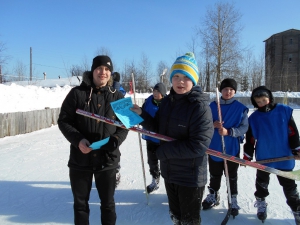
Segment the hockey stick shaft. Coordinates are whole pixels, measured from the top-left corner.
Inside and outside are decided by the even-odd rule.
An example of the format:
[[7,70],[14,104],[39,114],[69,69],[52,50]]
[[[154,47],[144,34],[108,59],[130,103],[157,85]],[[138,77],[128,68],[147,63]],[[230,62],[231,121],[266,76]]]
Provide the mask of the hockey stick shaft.
[[[232,205],[231,193],[229,177],[227,162],[228,161],[224,159],[224,166],[226,183],[227,187],[228,203],[229,203],[228,207],[228,211],[226,215],[221,224],[222,225],[228,224],[227,223],[228,221],[231,213]],[[222,126],[222,114],[220,105],[219,92],[217,87],[216,90],[216,97],[218,113],[218,117],[219,121],[221,124]],[[226,153],[226,149],[225,144],[224,137],[225,136],[221,135],[222,149],[223,153]]]
[[263,160],[255,161],[255,163],[264,164],[274,162],[276,162],[290,160],[299,160],[293,155],[291,156],[290,156],[275,158],[267,159]]
[[[147,200],[147,204],[149,204],[149,198],[147,190],[146,181],[145,170],[143,154],[142,148],[141,137],[140,133],[138,133],[139,144],[140,150],[141,161],[142,167],[143,176],[144,182],[145,192]],[[135,82],[134,75],[132,72],[132,82],[133,88],[134,102],[136,105],[135,89]]]

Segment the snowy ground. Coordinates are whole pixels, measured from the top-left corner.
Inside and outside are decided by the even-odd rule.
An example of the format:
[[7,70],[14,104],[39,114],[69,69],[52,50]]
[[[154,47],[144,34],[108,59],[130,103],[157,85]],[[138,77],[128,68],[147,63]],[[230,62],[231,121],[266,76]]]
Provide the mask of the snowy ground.
[[[72,224],[73,217],[72,206],[72,196],[69,183],[67,162],[69,145],[56,126],[53,127],[27,134],[4,138],[0,139],[0,150],[1,154],[0,163],[1,167],[0,180],[0,224],[6,225],[27,224]],[[148,202],[145,194],[140,152],[137,133],[129,132],[128,137],[121,147],[122,155],[121,160],[121,182],[115,193],[117,216],[117,224],[124,225],[138,224],[143,225],[172,224],[169,218],[167,198],[163,183],[159,190],[149,196]],[[253,207],[254,203],[253,193],[254,189],[255,169],[241,167],[239,171],[239,190],[238,201],[241,208],[240,213],[233,221],[232,217],[227,224],[238,225],[262,224],[256,217],[256,208]],[[269,204],[268,217],[264,224],[270,225],[294,224],[293,217],[285,202],[284,195],[276,177],[272,174],[270,184],[270,195],[267,199]],[[226,212],[227,201],[225,180],[223,178],[221,192],[221,204],[213,209],[201,212],[202,224],[220,224]],[[93,187],[90,200],[91,207],[90,225],[99,224],[99,199],[95,189]],[[143,153],[145,164],[147,185],[151,182],[146,161],[145,143],[143,140]],[[300,111],[295,111],[296,122],[300,125]],[[299,162],[296,169],[300,169]]]
[[[72,196],[69,183],[67,162],[69,153],[69,144],[60,132],[57,126],[27,134],[2,138],[0,140],[0,164],[1,168],[0,177],[0,225],[33,224],[39,225],[43,224],[64,225],[73,223]],[[165,189],[162,182],[160,189],[146,199],[138,137],[137,133],[129,132],[129,135],[121,147],[121,173],[122,177],[120,185],[117,189],[115,195],[118,225],[172,225],[168,213],[168,205]],[[239,188],[238,202],[241,208],[240,213],[233,221],[232,217],[227,224],[233,225],[249,225],[262,224],[256,217],[256,208],[254,208],[254,195],[255,169],[248,167],[240,167],[238,184]],[[278,183],[276,176],[272,175],[270,183],[270,195],[267,199],[268,205],[268,218],[264,224],[269,225],[295,224],[293,216],[285,202],[285,198],[281,187]],[[225,179],[223,179],[221,190],[221,204],[210,211],[201,211],[202,224],[219,225],[223,219],[226,212],[227,200]],[[90,200],[90,207],[91,211],[90,220],[91,225],[99,224],[100,217],[99,200],[95,188],[92,189]],[[19,87],[10,86],[10,90],[0,84],[0,96],[4,94],[4,87],[7,98],[0,98],[2,107],[16,101],[10,91],[26,94],[26,90]],[[151,178],[148,169],[145,142],[142,141],[144,162],[146,173],[146,183],[150,184]],[[300,110],[294,109],[294,117],[300,129]],[[52,88],[46,96],[50,99],[58,94]],[[44,90],[36,88],[34,97],[39,98]],[[30,106],[32,100],[24,97],[22,101]],[[298,160],[295,169],[300,169],[300,164]],[[34,105],[38,107],[39,102]],[[56,89],[61,91],[61,87]],[[18,94],[19,98],[23,94]],[[59,101],[57,97],[54,101]],[[22,109],[26,108],[25,104]]]

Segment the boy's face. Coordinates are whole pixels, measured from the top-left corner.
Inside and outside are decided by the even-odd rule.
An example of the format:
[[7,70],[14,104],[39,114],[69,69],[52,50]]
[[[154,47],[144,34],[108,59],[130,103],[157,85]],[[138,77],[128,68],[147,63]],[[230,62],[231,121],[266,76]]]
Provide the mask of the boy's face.
[[153,98],[156,100],[161,100],[163,97],[161,93],[157,90],[154,89],[153,92]]
[[224,100],[228,100],[234,97],[235,93],[235,90],[233,88],[229,87],[226,87],[221,90],[222,97]]
[[269,104],[270,100],[268,97],[262,96],[260,97],[255,97],[254,99],[259,108],[263,107],[268,104]]
[[192,89],[193,85],[193,83],[191,79],[190,79],[186,76],[180,73],[176,73],[172,78],[172,86],[174,90],[177,94],[184,94],[188,92]]

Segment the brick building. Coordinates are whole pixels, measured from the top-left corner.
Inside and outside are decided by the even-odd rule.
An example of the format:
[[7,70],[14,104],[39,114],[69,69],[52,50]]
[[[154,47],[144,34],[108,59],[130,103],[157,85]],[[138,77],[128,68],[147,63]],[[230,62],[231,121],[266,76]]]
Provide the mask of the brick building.
[[300,30],[291,29],[273,35],[269,38],[265,40],[265,78],[266,86],[268,87],[273,91],[300,91]]

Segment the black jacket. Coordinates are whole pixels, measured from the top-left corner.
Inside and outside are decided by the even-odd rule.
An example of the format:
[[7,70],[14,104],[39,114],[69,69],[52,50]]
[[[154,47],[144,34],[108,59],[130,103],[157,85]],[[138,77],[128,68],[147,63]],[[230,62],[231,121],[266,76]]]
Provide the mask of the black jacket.
[[207,159],[206,150],[209,146],[214,132],[211,110],[209,106],[209,95],[202,93],[200,86],[194,86],[188,94],[178,95],[171,89],[170,94],[165,97],[162,101],[159,110],[153,120],[150,115],[143,111],[141,116],[146,120],[141,124],[146,128],[176,139],[175,141],[169,142],[162,142],[156,152],[157,156],[160,161],[162,175],[166,182],[173,183],[184,186],[195,187],[200,187],[205,186],[207,179]]
[[87,154],[83,154],[78,147],[80,141],[85,138],[92,144],[93,142],[101,140],[112,135],[116,136],[119,141],[119,145],[124,141],[128,133],[128,130],[111,125],[77,114],[76,113],[76,109],[80,109],[116,120],[116,116],[111,107],[110,102],[123,98],[123,94],[108,85],[104,87],[97,89],[92,81],[92,72],[89,71],[84,73],[81,85],[72,89],[68,94],[63,102],[59,116],[58,125],[62,133],[71,144],[70,147],[70,156],[68,164],[70,168],[81,170],[96,171],[106,170],[116,168],[120,159],[120,153],[119,149],[109,153],[104,150],[94,150]]

